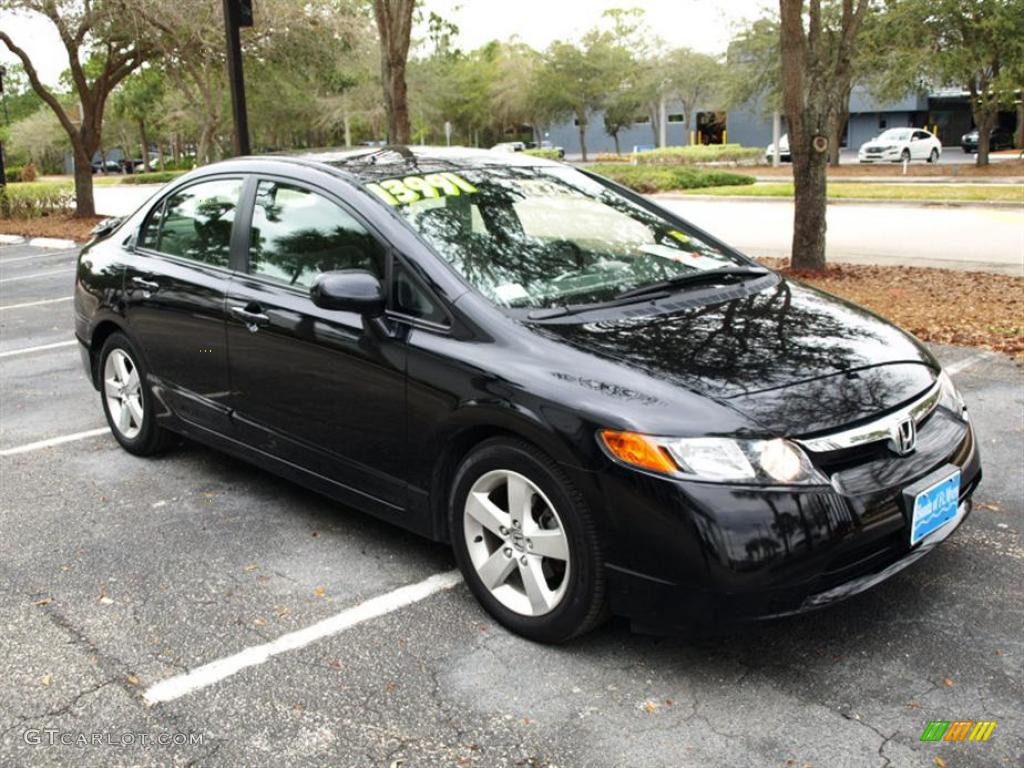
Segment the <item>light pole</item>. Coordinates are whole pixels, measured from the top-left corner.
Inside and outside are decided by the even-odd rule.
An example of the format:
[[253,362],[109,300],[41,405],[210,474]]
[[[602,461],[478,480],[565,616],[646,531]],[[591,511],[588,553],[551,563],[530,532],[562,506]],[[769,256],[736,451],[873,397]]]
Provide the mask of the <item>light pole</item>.
[[[6,73],[6,68],[0,64],[0,102],[3,106],[4,118],[4,126],[8,126],[8,118],[6,105],[6,101],[3,84],[3,79]],[[6,174],[3,143],[0,139],[0,187],[6,186]]]
[[223,0],[226,37],[228,78],[231,94],[234,122],[234,147],[236,155],[251,155],[248,126],[240,42],[240,28],[253,26],[253,0]]

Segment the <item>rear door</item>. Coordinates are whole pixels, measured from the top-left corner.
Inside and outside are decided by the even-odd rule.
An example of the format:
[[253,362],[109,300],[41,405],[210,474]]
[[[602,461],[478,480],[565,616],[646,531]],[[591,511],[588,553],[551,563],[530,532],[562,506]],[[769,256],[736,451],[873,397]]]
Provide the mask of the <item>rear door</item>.
[[244,183],[241,175],[200,180],[174,192],[154,206],[139,232],[133,252],[128,256],[125,278],[126,317],[131,334],[140,345],[150,371],[151,383],[159,398],[185,420],[222,432],[231,428],[225,401],[229,389],[225,321],[225,301],[229,281],[233,238],[239,234],[234,225]]
[[405,346],[377,323],[350,312],[321,309],[313,304],[308,290],[320,272],[350,268],[366,269],[385,280],[387,263],[385,246],[336,198],[322,190],[286,178],[262,177],[254,180],[246,207],[251,216],[244,271],[236,275],[229,288],[227,333],[232,386],[231,400],[238,435],[263,451],[300,466],[395,511],[405,505],[406,457]]

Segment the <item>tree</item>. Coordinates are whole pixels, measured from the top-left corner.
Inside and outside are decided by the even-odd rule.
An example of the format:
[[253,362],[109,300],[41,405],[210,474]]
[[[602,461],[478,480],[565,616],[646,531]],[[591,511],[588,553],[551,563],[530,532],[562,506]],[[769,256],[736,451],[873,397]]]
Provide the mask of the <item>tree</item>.
[[163,72],[154,67],[147,67],[128,77],[114,94],[113,103],[115,113],[133,122],[138,131],[143,170],[149,170],[149,138],[147,134],[147,126],[150,120],[158,120],[162,110],[157,108],[163,98],[164,88]]
[[830,129],[841,109],[840,100],[848,96],[853,73],[852,62],[856,41],[869,5],[869,0],[843,0],[836,27],[825,27],[820,0],[809,0],[806,28],[804,22],[805,0],[780,0],[780,37],[783,105],[788,123],[789,144],[792,156],[795,193],[794,231],[791,260],[794,268],[820,270],[825,268],[826,200],[826,174]]
[[710,101],[720,98],[723,84],[723,67],[715,57],[693,51],[687,48],[680,48],[672,51],[667,55],[665,63],[670,92],[684,105],[684,129],[688,136],[691,126],[691,116],[700,105],[709,105]]
[[901,64],[906,72],[942,85],[953,84],[961,86],[969,95],[973,118],[979,133],[977,165],[987,165],[989,161],[989,138],[1001,109],[1013,107],[1016,92],[1024,83],[1024,0],[892,0],[894,28],[913,42]]
[[406,76],[406,71],[411,35],[412,18],[416,0],[373,0],[374,14],[380,39],[381,74],[385,106],[388,122],[388,142],[395,144],[409,144],[411,135]]
[[69,61],[69,72],[81,110],[81,119],[61,101],[58,94],[42,82],[30,57],[6,32],[0,29],[0,40],[21,62],[35,92],[52,109],[70,140],[75,162],[76,217],[95,216],[91,161],[102,140],[103,117],[108,97],[118,84],[142,64],[147,51],[137,15],[122,3],[103,0],[81,3],[74,0],[1,0],[0,11],[25,11],[44,16],[56,27]]

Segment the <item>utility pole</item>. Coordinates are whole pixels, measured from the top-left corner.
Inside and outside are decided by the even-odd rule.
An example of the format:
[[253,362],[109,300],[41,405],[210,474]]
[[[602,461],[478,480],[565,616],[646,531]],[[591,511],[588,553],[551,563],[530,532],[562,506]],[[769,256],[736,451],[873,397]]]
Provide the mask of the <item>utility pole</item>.
[[[5,93],[4,92],[3,79],[6,73],[6,68],[0,64],[0,102],[2,102],[4,115],[4,125],[6,126],[8,122]],[[0,140],[0,187],[6,186],[6,174],[3,142]]]
[[253,0],[223,0],[226,37],[228,82],[231,93],[234,127],[234,149],[236,156],[251,154],[247,117],[240,39],[240,28],[253,26]]

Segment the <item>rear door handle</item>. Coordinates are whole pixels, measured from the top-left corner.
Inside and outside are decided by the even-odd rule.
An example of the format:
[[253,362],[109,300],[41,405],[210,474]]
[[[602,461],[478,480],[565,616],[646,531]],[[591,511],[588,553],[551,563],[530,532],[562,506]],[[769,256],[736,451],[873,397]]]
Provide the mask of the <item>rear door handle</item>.
[[268,325],[271,322],[269,316],[261,312],[257,305],[249,305],[246,307],[236,305],[229,308],[230,313],[235,317],[244,323],[250,332],[255,332],[261,327]]
[[149,293],[153,293],[159,290],[160,284],[156,282],[148,280],[142,277],[136,276],[132,278],[132,284],[137,287]]

